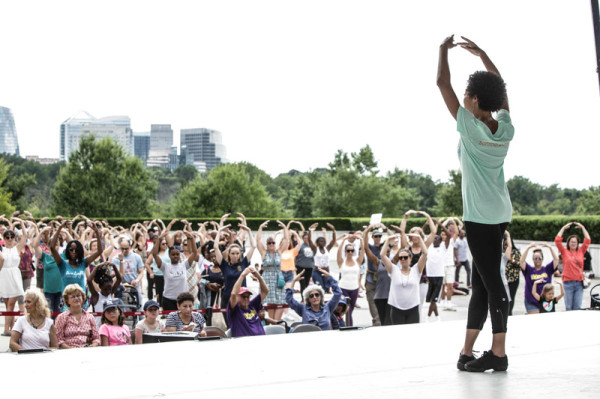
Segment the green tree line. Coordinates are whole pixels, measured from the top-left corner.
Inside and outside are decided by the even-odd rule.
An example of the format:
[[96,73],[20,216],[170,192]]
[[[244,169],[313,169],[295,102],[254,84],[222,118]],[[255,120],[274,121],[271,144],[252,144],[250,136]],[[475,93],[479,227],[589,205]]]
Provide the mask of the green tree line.
[[[368,145],[353,154],[338,150],[327,167],[303,172],[292,170],[274,177],[248,162],[221,164],[209,172],[198,173],[192,165],[181,166],[174,171],[159,167],[145,168],[141,160],[125,153],[121,147],[109,138],[98,140],[90,136],[82,139],[79,149],[70,155],[70,161],[44,165],[12,155],[0,154],[0,213],[8,213],[15,209],[28,210],[35,216],[84,214],[93,217],[216,217],[229,212],[242,212],[249,216],[269,218],[284,217],[310,218],[367,216],[373,213],[383,213],[385,217],[396,217],[409,209],[423,210],[433,215],[462,215],[461,174],[459,170],[448,170],[448,180],[442,182],[415,171],[396,169],[383,174],[379,170],[375,155]],[[539,185],[522,176],[515,176],[507,182],[516,215],[600,215],[600,186],[593,186],[583,190]]]

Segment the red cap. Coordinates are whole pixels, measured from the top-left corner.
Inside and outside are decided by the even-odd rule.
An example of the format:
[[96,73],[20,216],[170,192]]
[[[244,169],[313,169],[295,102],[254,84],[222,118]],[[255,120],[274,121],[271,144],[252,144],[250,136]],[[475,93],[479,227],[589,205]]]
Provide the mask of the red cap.
[[241,287],[237,295],[242,295],[246,293],[251,293],[253,292],[246,287]]

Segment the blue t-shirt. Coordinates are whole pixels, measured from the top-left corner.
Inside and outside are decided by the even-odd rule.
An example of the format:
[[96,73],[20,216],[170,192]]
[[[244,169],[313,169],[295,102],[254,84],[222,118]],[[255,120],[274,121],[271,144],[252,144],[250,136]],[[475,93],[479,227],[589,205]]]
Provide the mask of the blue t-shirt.
[[44,267],[43,280],[43,284],[44,292],[49,293],[63,293],[63,283],[62,274],[52,255],[42,252],[41,261]]
[[503,164],[509,148],[510,141],[514,138],[514,130],[508,110],[500,110],[497,115],[498,129],[493,135],[488,126],[463,107],[459,107],[457,115],[457,129],[460,134],[459,151],[458,155],[461,164],[462,178],[463,220],[483,224],[498,224],[512,221],[512,206],[504,177]]
[[86,288],[86,280],[85,271],[87,267],[87,258],[84,258],[82,262],[79,262],[76,268],[70,265],[64,257],[62,257],[62,263],[58,266],[61,274],[63,285],[65,287],[70,284],[78,284],[85,292]]
[[[241,262],[234,265],[232,265],[223,258],[220,266],[223,273],[224,281],[224,286],[222,290],[222,297],[229,298],[231,294],[232,289],[243,270],[249,266],[249,262],[247,258],[248,257],[244,257]],[[246,280],[244,279],[241,286],[246,286]]]

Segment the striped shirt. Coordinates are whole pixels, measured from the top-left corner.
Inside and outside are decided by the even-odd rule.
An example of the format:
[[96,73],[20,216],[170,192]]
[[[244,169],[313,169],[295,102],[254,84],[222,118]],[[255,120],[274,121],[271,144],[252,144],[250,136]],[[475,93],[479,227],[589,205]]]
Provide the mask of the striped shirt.
[[[185,326],[190,325],[184,323],[181,319],[179,315],[179,311],[175,312],[171,312],[167,317],[166,322],[166,327],[175,327],[177,331],[181,331]],[[192,322],[196,325],[193,331],[196,332],[200,332],[205,324],[205,320],[202,314],[196,312],[192,312]]]

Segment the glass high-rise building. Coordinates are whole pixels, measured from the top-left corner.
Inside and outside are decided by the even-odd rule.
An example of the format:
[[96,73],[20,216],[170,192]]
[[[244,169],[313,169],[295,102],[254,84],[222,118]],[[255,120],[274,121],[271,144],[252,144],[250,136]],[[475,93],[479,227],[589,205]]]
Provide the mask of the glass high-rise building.
[[137,133],[134,133],[134,154],[140,158],[145,165],[148,159],[150,147],[150,132],[141,132]]
[[74,151],[78,149],[81,138],[92,134],[98,139],[108,136],[112,138],[115,142],[121,145],[126,153],[130,155],[134,155],[134,141],[130,118],[127,116],[111,116],[100,118],[96,118],[84,111],[82,111],[63,122],[60,129],[61,134],[60,141],[60,160],[68,161],[70,154]]
[[151,124],[150,141],[150,150],[170,150],[173,145],[173,131],[170,124]]
[[227,163],[226,154],[226,149],[222,142],[222,136],[220,132],[213,130],[202,128],[195,128],[191,129],[180,129],[180,147],[186,146],[187,152],[187,156],[193,159],[193,163],[200,162],[205,163],[207,170],[211,170],[217,165],[221,163]]
[[12,154],[20,156],[17,133],[16,131],[14,119],[12,113],[10,109],[5,107],[0,107],[0,153],[5,153]]

